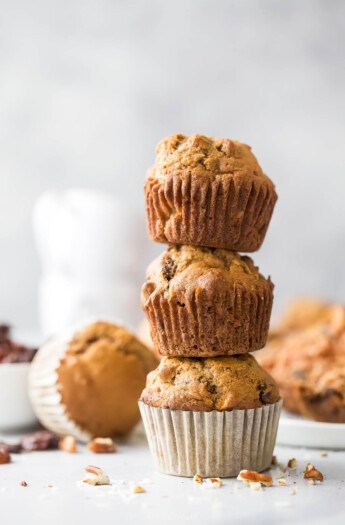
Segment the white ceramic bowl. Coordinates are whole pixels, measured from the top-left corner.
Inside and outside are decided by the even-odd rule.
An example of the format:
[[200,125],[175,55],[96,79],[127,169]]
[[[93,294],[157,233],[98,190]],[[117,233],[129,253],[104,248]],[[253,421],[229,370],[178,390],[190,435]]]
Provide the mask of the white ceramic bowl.
[[28,393],[28,376],[30,363],[13,363],[9,364],[0,364],[0,432],[5,432],[32,427],[37,421],[32,408]]

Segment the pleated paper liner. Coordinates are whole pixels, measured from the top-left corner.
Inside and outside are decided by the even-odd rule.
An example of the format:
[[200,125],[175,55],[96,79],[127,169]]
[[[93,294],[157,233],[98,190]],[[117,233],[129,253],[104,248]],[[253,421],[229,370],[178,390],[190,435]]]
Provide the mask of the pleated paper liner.
[[256,290],[248,290],[240,283],[235,282],[232,290],[225,290],[222,296],[200,288],[186,297],[182,306],[176,299],[158,294],[150,293],[143,286],[143,306],[151,327],[151,334],[156,348],[164,355],[191,357],[213,357],[221,355],[233,355],[258,350],[265,345],[268,333],[273,297],[273,284],[268,280],[257,285]]
[[68,337],[60,338],[46,343],[40,350],[40,359],[34,359],[31,365],[29,379],[29,393],[32,404],[37,417],[44,427],[59,435],[71,435],[82,442],[86,442],[90,440],[92,436],[77,425],[69,418],[59,392],[57,383],[58,377],[57,370],[61,360],[65,353],[69,342],[73,336],[72,332]]
[[157,469],[166,474],[179,476],[192,477],[197,473],[207,477],[236,477],[242,469],[262,471],[270,467],[275,443],[282,403],[282,399],[274,404],[255,409],[224,411],[199,412],[174,410],[151,407],[143,402],[138,402],[144,424],[149,446]]
[[146,205],[149,234],[152,240],[159,242],[222,248],[242,252],[253,252],[259,249],[265,237],[277,198],[274,186],[267,177],[250,177],[230,174],[203,176],[187,173],[167,176],[163,178],[156,178],[149,175],[145,184]]

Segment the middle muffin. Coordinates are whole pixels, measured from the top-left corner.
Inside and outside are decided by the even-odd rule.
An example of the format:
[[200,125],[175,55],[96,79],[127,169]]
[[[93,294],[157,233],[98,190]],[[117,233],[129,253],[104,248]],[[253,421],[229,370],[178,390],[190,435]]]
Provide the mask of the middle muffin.
[[152,338],[155,346],[162,355],[207,357],[238,354],[261,349],[266,342],[273,299],[273,285],[269,278],[265,280],[248,256],[241,256],[235,252],[221,249],[187,246],[171,246],[148,267],[147,280],[142,289],[142,304],[150,324]]

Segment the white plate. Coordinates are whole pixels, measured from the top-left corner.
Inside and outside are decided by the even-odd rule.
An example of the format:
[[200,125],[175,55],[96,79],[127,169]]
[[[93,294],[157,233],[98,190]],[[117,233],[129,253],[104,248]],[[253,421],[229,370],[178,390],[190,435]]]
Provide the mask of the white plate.
[[310,447],[317,448],[340,449],[345,449],[345,424],[316,422],[297,415],[291,414],[283,410],[281,416],[278,431],[277,440],[277,444],[282,445]]

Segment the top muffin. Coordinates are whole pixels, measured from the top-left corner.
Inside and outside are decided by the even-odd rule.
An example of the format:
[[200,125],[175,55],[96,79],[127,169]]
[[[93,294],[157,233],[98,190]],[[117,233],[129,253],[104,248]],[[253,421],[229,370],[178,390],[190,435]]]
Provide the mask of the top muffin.
[[233,140],[211,138],[196,134],[189,136],[178,134],[166,138],[159,143],[156,150],[156,163],[149,173],[145,185],[147,216],[150,236],[154,241],[222,248],[246,252],[256,251],[261,245],[265,236],[277,197],[273,183],[263,172],[250,147]]
[[164,176],[171,173],[181,173],[189,170],[199,174],[210,175],[235,173],[252,176],[264,176],[261,168],[256,158],[251,151],[250,147],[237,141],[226,139],[219,139],[196,134],[189,136],[178,134],[163,139],[156,147],[156,161],[154,169],[154,173],[155,177]]

